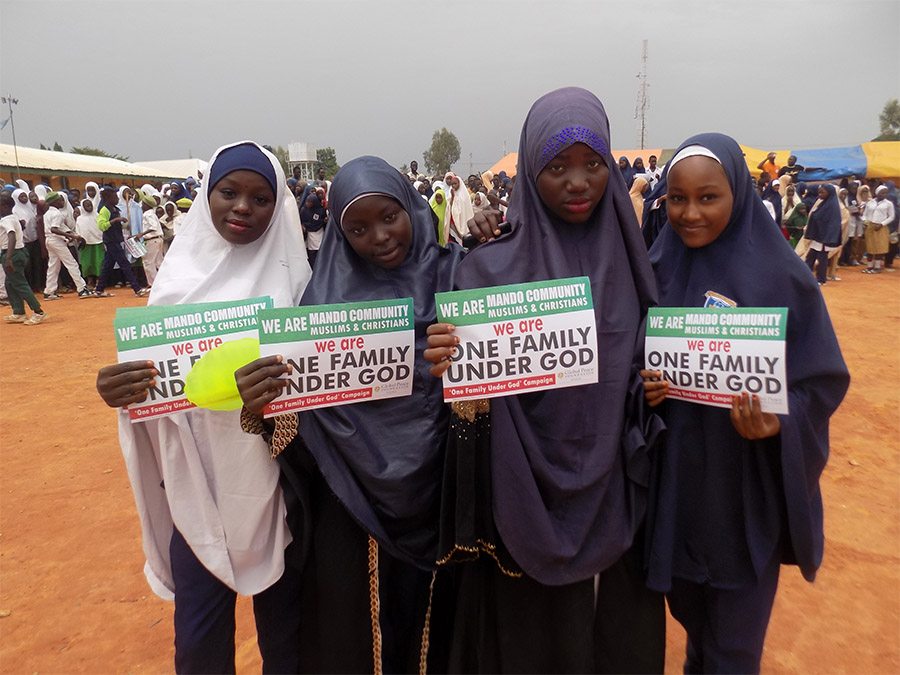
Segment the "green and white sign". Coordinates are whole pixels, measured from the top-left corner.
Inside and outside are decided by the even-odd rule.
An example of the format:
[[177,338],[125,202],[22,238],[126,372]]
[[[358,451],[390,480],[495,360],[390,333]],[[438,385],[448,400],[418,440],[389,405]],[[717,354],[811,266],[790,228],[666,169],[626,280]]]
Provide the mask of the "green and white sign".
[[225,342],[257,336],[257,316],[260,310],[272,307],[272,300],[268,296],[243,300],[179,305],[124,308],[117,310],[114,325],[119,362],[151,359],[159,373],[146,401],[128,407],[130,421],[136,422],[153,419],[195,407],[184,395],[185,378],[197,360]]
[[788,405],[785,358],[785,341],[788,312],[787,308],[652,308],[648,311],[645,350],[645,368],[661,371],[663,379],[669,382],[668,397],[718,407],[731,408],[733,396],[746,392],[758,395],[764,412],[788,415]]
[[413,298],[393,300],[311,306],[267,310],[260,313],[259,339],[261,356],[282,355],[293,371],[284,377],[288,383],[282,394],[264,409],[264,416],[269,417],[289,412],[411,395],[415,354]]
[[439,321],[453,324],[460,343],[448,369],[443,376],[444,401],[489,398],[598,382],[597,337],[590,282],[587,277],[571,278],[435,294]]

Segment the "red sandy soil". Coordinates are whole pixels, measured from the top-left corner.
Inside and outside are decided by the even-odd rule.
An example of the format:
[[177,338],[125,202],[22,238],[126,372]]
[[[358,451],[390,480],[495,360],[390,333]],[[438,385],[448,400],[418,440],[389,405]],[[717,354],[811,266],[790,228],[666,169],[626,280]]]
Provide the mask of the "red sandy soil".
[[[115,307],[143,305],[126,289],[113,298],[77,300],[73,294],[45,305],[51,318],[39,326],[0,325],[0,417],[2,468],[0,475],[0,673],[72,672],[171,672],[173,668],[172,605],[155,597],[144,582],[138,521],[118,445],[114,413],[103,404],[93,388],[98,367],[116,361],[112,325]],[[831,457],[822,482],[826,508],[826,556],[815,584],[807,584],[795,568],[784,567],[762,664],[764,673],[899,673],[900,664],[900,486],[898,442],[900,395],[896,381],[900,363],[900,274],[862,275],[857,268],[842,268],[842,279],[823,288],[853,380],[847,397],[831,423]],[[239,672],[260,672],[250,602],[242,598],[238,605],[237,663]],[[667,672],[680,672],[684,645],[683,630],[669,620]]]

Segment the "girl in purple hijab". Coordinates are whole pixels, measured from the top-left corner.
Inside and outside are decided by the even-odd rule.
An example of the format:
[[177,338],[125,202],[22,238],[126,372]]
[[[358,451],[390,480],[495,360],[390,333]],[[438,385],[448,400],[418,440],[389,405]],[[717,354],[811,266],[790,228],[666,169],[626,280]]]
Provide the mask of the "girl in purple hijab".
[[[645,413],[635,356],[642,342],[644,317],[656,294],[651,268],[623,178],[610,152],[609,124],[601,101],[583,88],[565,88],[548,93],[533,104],[521,133],[516,186],[506,215],[513,231],[470,252],[461,264],[455,284],[464,289],[578,276],[590,277],[601,360],[599,383],[455,405],[445,471],[440,563],[476,558],[456,567],[456,624],[453,628],[450,670],[462,672],[661,672],[665,620],[661,598],[645,590],[640,563],[628,555],[643,520],[652,440],[662,423]],[[425,358],[436,364],[431,373],[440,376],[457,341],[449,324],[432,325]],[[489,211],[468,222],[483,242],[500,233]],[[595,597],[595,575],[601,576]]]

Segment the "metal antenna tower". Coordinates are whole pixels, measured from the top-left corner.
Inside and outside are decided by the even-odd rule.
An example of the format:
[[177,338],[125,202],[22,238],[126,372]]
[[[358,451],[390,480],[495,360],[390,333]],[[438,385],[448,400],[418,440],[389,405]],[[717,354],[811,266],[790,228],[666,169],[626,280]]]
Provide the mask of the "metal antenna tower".
[[20,178],[20,171],[18,157],[14,123],[12,106],[18,104],[18,99],[13,98],[9,93],[4,97],[0,97],[0,102],[7,104],[9,111],[9,116],[8,120],[12,128],[12,134],[16,166],[16,177]]
[[635,113],[635,119],[639,120],[638,127],[638,139],[641,149],[645,149],[646,129],[646,113],[649,107],[648,96],[647,68],[648,52],[648,40],[644,39],[642,47],[641,70],[637,77],[639,81],[638,92]]

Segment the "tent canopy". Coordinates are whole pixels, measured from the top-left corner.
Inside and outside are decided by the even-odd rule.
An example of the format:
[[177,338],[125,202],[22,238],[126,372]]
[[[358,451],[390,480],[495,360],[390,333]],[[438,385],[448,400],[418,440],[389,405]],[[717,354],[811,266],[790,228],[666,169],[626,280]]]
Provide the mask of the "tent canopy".
[[199,179],[199,172],[205,172],[208,162],[195,158],[187,159],[157,160],[136,162],[138,165],[166,173],[167,177],[183,179],[190,176]]
[[[800,180],[815,181],[833,180],[852,175],[862,178],[900,178],[900,141],[865,142],[861,145],[814,149],[776,150],[775,164],[783,167],[791,154],[796,155],[798,163],[807,168],[800,176]],[[648,157],[652,154],[656,155],[661,166],[674,155],[674,148],[650,149],[612,150],[614,161],[624,155],[631,163],[638,156],[642,157],[646,166]],[[744,145],[740,145],[752,176],[759,176],[760,171],[757,167],[766,157],[769,151]],[[490,169],[494,174],[504,169],[510,176],[515,175],[517,153],[513,152],[506,155]]]
[[154,179],[166,179],[180,177],[155,169],[112,158],[52,151],[5,144],[0,144],[0,171],[16,171],[17,162],[21,173],[38,174],[48,174],[58,176],[83,176]]

